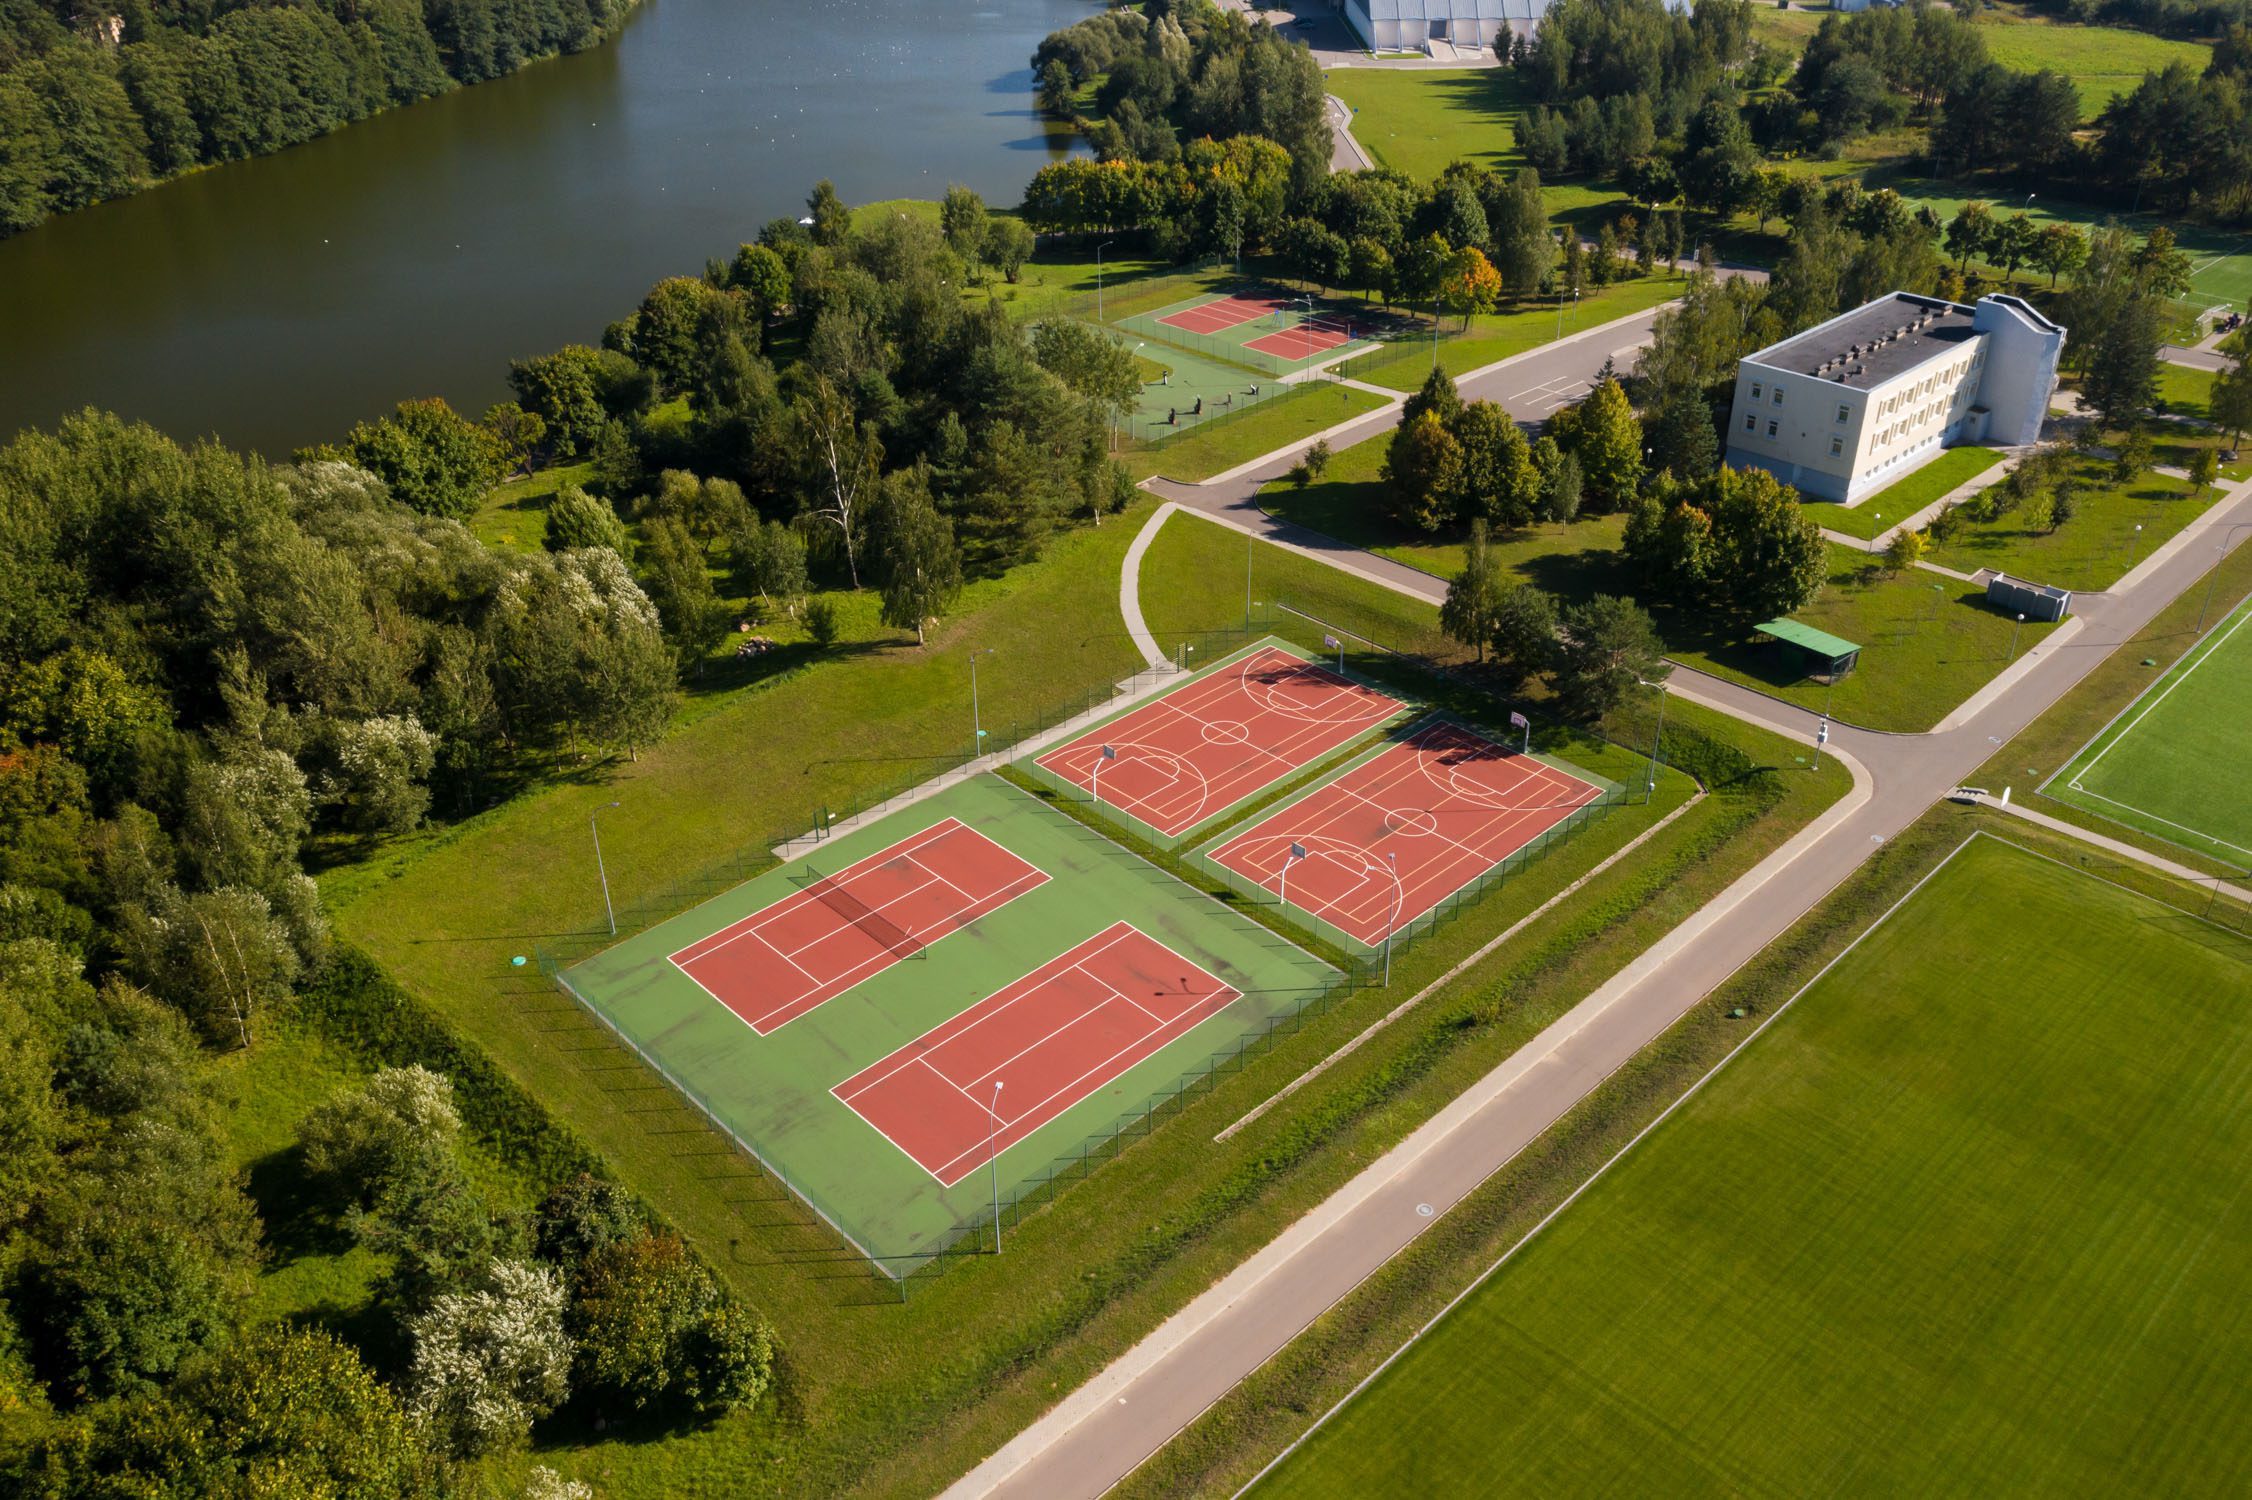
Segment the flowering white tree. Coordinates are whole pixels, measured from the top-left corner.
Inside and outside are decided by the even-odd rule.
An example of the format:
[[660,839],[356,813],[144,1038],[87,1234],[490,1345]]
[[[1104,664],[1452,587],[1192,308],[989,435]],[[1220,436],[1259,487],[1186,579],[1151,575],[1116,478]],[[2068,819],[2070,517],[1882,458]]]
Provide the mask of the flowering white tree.
[[572,1348],[563,1326],[565,1292],[552,1269],[495,1259],[480,1289],[439,1295],[427,1311],[409,1321],[414,1350],[408,1381],[408,1407],[435,1445],[456,1456],[469,1457],[523,1441],[533,1421],[555,1408],[567,1394]]

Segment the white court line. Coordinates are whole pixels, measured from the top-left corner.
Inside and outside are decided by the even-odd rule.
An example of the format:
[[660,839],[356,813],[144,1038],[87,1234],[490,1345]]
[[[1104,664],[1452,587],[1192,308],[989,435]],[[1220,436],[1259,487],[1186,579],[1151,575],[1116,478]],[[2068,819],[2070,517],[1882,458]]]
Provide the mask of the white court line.
[[[2224,648],[2239,630],[2252,620],[2252,611],[2248,611],[2215,640],[2171,682],[2165,685],[2147,706],[2122,728],[2116,737],[2084,765],[2068,784],[2074,789],[2097,795],[2081,785],[2081,779],[2093,772],[2105,756],[2131,735],[2141,722],[2198,669]],[[2114,803],[2120,806],[2130,806],[2124,803]]]
[[[691,955],[687,961],[697,961],[743,937],[761,932],[767,924],[819,900],[810,887],[801,887],[774,902],[668,955],[669,960],[684,967],[682,954]],[[958,830],[975,832],[951,817],[856,861],[838,876],[822,877],[842,889],[880,869],[892,859],[903,859]]]

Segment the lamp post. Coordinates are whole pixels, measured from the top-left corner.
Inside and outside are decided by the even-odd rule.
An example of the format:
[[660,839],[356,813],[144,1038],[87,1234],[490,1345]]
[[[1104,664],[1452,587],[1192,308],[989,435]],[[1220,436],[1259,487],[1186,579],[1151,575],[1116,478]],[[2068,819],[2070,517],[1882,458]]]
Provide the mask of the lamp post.
[[2133,531],[2131,558],[2131,567],[2138,564],[2140,560],[2140,539],[2143,528],[2143,523],[2135,523]]
[[1002,1252],[1002,1229],[998,1196],[997,1153],[998,1102],[1004,1083],[996,1078],[994,1085],[992,1102],[989,1108],[989,1168],[992,1196],[996,1255]]
[[1294,299],[1294,304],[1303,302],[1306,308],[1306,316],[1302,326],[1306,348],[1305,359],[1311,361],[1314,353],[1312,343],[1313,298],[1310,293]]
[[1668,689],[1665,681],[1652,682],[1637,678],[1639,684],[1656,689],[1660,695],[1660,706],[1650,754],[1646,786],[1646,804],[1654,795],[1656,768],[1660,756],[1663,726],[1668,697]]
[[1869,549],[1872,553],[1878,550],[1878,540],[1883,533],[1881,512],[1872,511],[1872,519],[1875,525],[1869,544]]
[[1106,240],[1097,245],[1098,314],[1097,323],[1103,322],[1103,268],[1102,255],[1107,246],[1116,240]]
[[1388,852],[1386,856],[1392,879],[1392,902],[1388,920],[1384,949],[1384,985],[1388,988],[1390,980],[1392,944],[1400,903],[1400,892],[1397,878],[1396,853]]
[[1929,587],[1934,595],[1934,600],[1927,613],[1926,621],[1927,627],[1935,621],[1939,606],[1944,597],[1946,587],[1940,583],[1934,583]]
[[978,648],[970,653],[969,663],[972,682],[973,710],[973,756],[982,749],[982,741],[985,736],[982,726],[979,698],[977,666],[979,658],[985,655],[997,654],[997,648]]
[[589,824],[598,870],[598,876],[603,894],[609,933],[615,937],[617,928],[599,837],[597,822],[600,811],[619,807],[620,803],[614,800],[607,803],[590,815]]
[[2252,521],[2233,523],[2224,529],[2224,537],[2219,549],[2219,555],[2209,578],[2208,588],[2202,602],[2196,633],[2202,633],[2214,588],[2217,582],[2220,563],[2225,560],[2231,545],[2231,538],[2236,531],[2252,527]]
[[2022,612],[2016,614],[2011,646],[2007,665],[2014,662],[2015,653],[2018,645],[2019,635],[2026,617]]

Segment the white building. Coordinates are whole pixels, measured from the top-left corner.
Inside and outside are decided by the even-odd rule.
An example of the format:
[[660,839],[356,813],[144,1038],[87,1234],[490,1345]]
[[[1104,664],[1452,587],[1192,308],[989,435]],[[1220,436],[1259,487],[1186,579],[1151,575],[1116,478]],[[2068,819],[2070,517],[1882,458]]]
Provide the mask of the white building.
[[2019,446],[2037,440],[2053,392],[2065,331],[2014,296],[1991,295],[1971,307],[1931,297],[1896,292],[1753,354],[1740,364],[1729,424],[1726,462],[1734,467],[1760,466],[1811,497],[1851,504],[1895,481],[1955,443]]
[[1343,14],[1371,51],[1423,51],[1434,38],[1467,49],[1491,49],[1497,37],[1508,30],[1530,38],[1552,0],[1343,0]]

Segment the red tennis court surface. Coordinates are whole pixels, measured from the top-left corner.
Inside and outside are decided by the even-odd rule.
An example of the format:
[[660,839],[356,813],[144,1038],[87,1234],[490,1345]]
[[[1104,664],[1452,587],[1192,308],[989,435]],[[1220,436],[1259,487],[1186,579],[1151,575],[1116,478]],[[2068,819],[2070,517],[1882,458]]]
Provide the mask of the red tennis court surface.
[[1199,334],[1211,334],[1246,323],[1280,310],[1283,304],[1277,299],[1253,296],[1232,296],[1184,309],[1157,319],[1160,324]]
[[1263,336],[1245,343],[1243,347],[1249,350],[1285,360],[1304,359],[1351,342],[1349,330],[1322,325],[1302,323],[1295,327]]
[[1282,868],[1294,842],[1307,856],[1288,860],[1287,901],[1373,946],[1467,885],[1577,809],[1601,797],[1601,788],[1453,725],[1437,725],[1418,732],[1214,850],[1210,858],[1272,892],[1283,892]]
[[944,1184],[951,1185],[1241,996],[1240,992],[1122,921],[961,1012],[833,1089],[833,1094]]
[[[1266,647],[1186,683],[1038,759],[1036,763],[1171,838],[1302,768],[1401,711],[1400,702],[1278,648]],[[1117,750],[1115,760],[1102,759],[1105,744]]]
[[955,818],[948,818],[831,875],[818,876],[800,890],[670,955],[669,961],[763,1036],[1044,882],[1048,875]]

